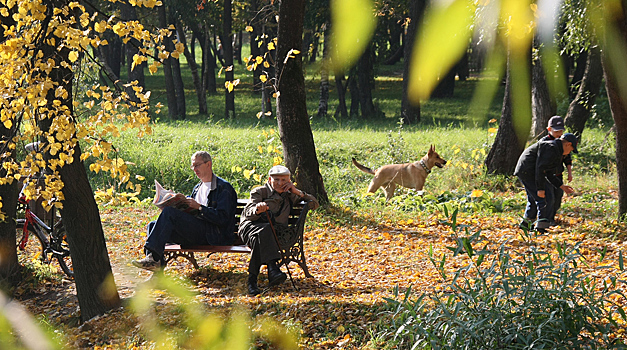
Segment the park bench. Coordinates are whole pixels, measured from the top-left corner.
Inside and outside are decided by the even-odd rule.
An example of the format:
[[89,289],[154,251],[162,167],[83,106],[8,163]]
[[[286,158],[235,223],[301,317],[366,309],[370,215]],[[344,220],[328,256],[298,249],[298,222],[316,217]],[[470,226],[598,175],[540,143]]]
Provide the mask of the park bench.
[[[287,265],[291,262],[297,263],[303,271],[306,277],[312,277],[306,264],[303,242],[304,226],[308,210],[308,202],[302,201],[294,204],[291,210],[289,218],[289,225],[294,228],[295,235],[283,245],[281,247],[283,257],[278,265]],[[250,254],[251,250],[238,238],[234,245],[226,246],[204,245],[190,245],[166,244],[164,252],[164,261],[165,265],[178,257],[182,257],[188,260],[195,268],[200,268],[195,257],[195,253],[207,253],[207,257],[217,253],[246,253]],[[246,199],[238,199],[235,216],[237,220],[233,231],[237,234],[241,213],[250,200]]]

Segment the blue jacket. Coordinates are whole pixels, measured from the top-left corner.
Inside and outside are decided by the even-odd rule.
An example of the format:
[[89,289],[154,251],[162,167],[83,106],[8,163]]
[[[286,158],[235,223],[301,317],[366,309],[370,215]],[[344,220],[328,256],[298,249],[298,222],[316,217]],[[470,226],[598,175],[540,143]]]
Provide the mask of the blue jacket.
[[[237,237],[235,233],[236,225],[235,214],[237,202],[237,195],[230,183],[218,177],[214,174],[212,178],[211,187],[208,197],[207,206],[202,205],[196,217],[209,222],[219,227],[221,233],[224,238],[224,244],[229,245],[233,243]],[[202,182],[200,182],[194,188],[190,197],[194,198]]]

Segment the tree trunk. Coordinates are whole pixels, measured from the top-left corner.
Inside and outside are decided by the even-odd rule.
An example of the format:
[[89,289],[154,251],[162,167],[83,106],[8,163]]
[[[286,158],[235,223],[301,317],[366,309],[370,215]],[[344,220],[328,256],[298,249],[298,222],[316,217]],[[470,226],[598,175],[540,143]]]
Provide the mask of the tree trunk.
[[412,124],[420,122],[420,106],[419,102],[414,105],[411,103],[408,94],[408,87],[411,65],[411,58],[415,45],[416,32],[423,15],[426,4],[426,0],[409,0],[409,13],[410,21],[407,27],[407,31],[404,38],[403,69],[403,79],[401,109],[401,118],[405,124]]
[[[172,59],[170,56],[163,61],[164,76],[169,119],[176,120],[178,117],[178,111],[179,109],[177,105],[178,101],[176,96],[176,92],[174,86],[174,81],[172,67]],[[157,8],[159,23],[160,28],[167,28],[166,6],[163,4]],[[165,42],[166,50],[171,51],[173,48],[171,35]]]
[[111,70],[115,75],[116,77],[120,78],[122,59],[122,47],[123,49],[122,41],[119,36],[115,34],[112,31],[108,30],[103,33],[104,37],[109,43],[108,45],[101,45],[97,48],[101,53],[105,63],[109,66]]
[[[250,21],[250,25],[252,28],[249,38],[250,53],[253,60],[262,55],[262,48],[258,45],[263,39],[261,38],[263,33],[262,15],[258,13],[259,11],[259,7],[258,0],[250,0],[250,7],[252,20]],[[260,77],[262,73],[262,69],[253,69],[252,91],[259,94],[262,90]]]
[[454,93],[455,81],[456,72],[453,66],[445,76],[441,76],[438,84],[433,91],[431,95],[432,98],[449,98],[453,97]]
[[[177,100],[177,108],[176,119],[180,120],[184,120],[186,116],[186,104],[183,80],[182,79],[180,64],[180,61],[178,57],[172,57],[172,73],[175,92]],[[169,27],[173,27],[176,31],[176,24],[175,15],[174,11],[170,8],[170,12],[168,17],[169,23]],[[176,39],[175,30],[170,36],[172,39]],[[174,51],[174,43],[171,43],[172,47]]]
[[[113,277],[98,208],[91,189],[83,161],[80,158],[82,152],[78,143],[73,148],[73,162],[64,165],[59,171],[61,179],[64,184],[63,193],[64,197],[62,215],[63,221],[67,234],[67,241],[70,249],[77,294],[81,313],[81,319],[85,321],[90,319],[120,305],[120,301]],[[54,104],[54,100],[59,100],[69,113],[73,116],[72,94],[73,72],[69,69],[72,65],[68,58],[69,52],[67,48],[58,49],[52,46],[43,46],[43,61],[50,59],[55,60],[55,67],[50,73],[49,78],[68,92],[67,98],[55,97],[55,88],[47,91],[48,110],[59,110]],[[38,124],[44,133],[49,131],[52,121],[48,118],[42,118]],[[54,42],[59,43],[59,38],[55,40],[45,40],[46,43]]]
[[[11,184],[0,185],[0,196],[3,206],[1,208],[5,215],[5,220],[0,223],[0,289],[6,292],[19,281],[21,277],[19,273],[20,267],[17,256],[16,241],[16,227],[15,222],[18,191],[18,186],[17,181],[12,181]],[[15,130],[5,128],[4,124],[0,124],[0,139],[2,146],[0,149],[0,153],[10,152],[11,156],[4,159],[9,162],[16,157],[16,149],[11,150],[8,146],[10,141],[13,137]],[[9,27],[15,23],[10,12],[6,18],[0,13],[0,22],[4,25]],[[6,40],[4,27],[0,25],[0,43]],[[6,169],[0,170],[0,176],[6,179]],[[14,124],[13,128],[17,127]]]
[[578,55],[573,61],[576,66],[573,68],[575,68],[572,79],[569,83],[569,88],[570,98],[573,100],[578,90],[582,80],[585,74],[586,65],[588,60],[588,51],[584,51]]
[[307,112],[305,82],[302,67],[302,56],[293,54],[294,58],[286,58],[291,49],[300,49],[302,45],[302,38],[305,8],[305,0],[281,1],[279,8],[279,22],[277,41],[277,59],[276,74],[279,93],[277,100],[277,118],[279,131],[283,147],[283,153],[286,165],[292,172],[299,188],[314,195],[322,203],[327,203],[328,199],[320,172],[312,133]]
[[[329,71],[327,66],[323,64],[321,68],[320,96],[319,100],[319,104],[317,114],[317,118],[326,118],[328,110],[329,90]],[[324,33],[324,38],[323,59],[327,59],[329,54],[329,44],[331,39],[330,36],[329,26],[326,26]]]
[[[136,39],[131,39],[125,45],[126,49],[127,77],[127,83],[135,81],[137,82],[137,86],[145,89],[145,77],[143,68],[144,64],[137,65],[132,70],[133,57],[137,54],[139,54],[139,48],[140,42]],[[136,11],[134,6],[132,6],[126,1],[120,3],[121,11],[121,16],[124,21],[138,20]],[[136,96],[133,86],[129,86],[125,89],[132,101],[137,103],[141,100]]]
[[359,116],[360,99],[359,96],[359,89],[357,81],[357,69],[354,68],[350,70],[349,75],[347,82],[347,85],[350,93],[351,99],[350,112],[350,116]]
[[179,39],[184,46],[184,54],[188,63],[192,75],[192,79],[194,84],[199,106],[199,114],[205,115],[208,113],[206,99],[206,95],[198,70],[198,66],[196,62],[195,58],[190,51],[188,47],[185,35],[185,32],[180,21],[177,21],[176,27]]
[[242,37],[244,33],[240,30],[235,36],[234,41],[234,59],[236,59],[239,64],[242,65],[242,47],[243,41]]
[[602,61],[609,103],[616,129],[616,163],[618,179],[619,219],[625,220],[627,213],[627,89],[620,90],[619,80],[624,78],[617,75],[617,71],[622,71],[624,64],[624,58],[619,50],[627,44],[627,8],[623,0],[622,14],[617,14],[613,17],[614,21],[609,23],[616,26],[617,32],[620,43],[609,42],[607,38],[603,54]]
[[338,106],[334,114],[335,117],[348,118],[348,113],[346,103],[346,91],[348,84],[344,85],[343,81],[344,79],[344,73],[337,73],[335,76],[336,87],[338,98]]
[[[536,56],[532,63],[531,70],[531,92],[532,118],[531,135],[532,139],[539,139],[547,134],[547,128],[549,119],[557,113],[557,108],[555,100],[550,95],[545,73],[541,58]],[[534,44],[538,50],[538,40],[534,38]]]
[[591,47],[587,55],[586,68],[578,92],[574,99],[570,104],[565,119],[565,125],[569,132],[573,133],[579,137],[581,137],[583,131],[586,123],[590,116],[592,107],[594,106],[596,98],[600,91],[603,80],[603,68],[601,62],[601,55],[599,47]]
[[488,174],[497,174],[512,175],[514,171],[519,157],[524,150],[524,142],[519,142],[514,126],[513,121],[511,94],[511,76],[509,70],[509,59],[508,62],[505,91],[502,110],[498,130],[493,144],[486,158],[485,163]]
[[359,101],[361,109],[362,118],[367,118],[374,117],[376,113],[372,97],[372,91],[374,88],[374,80],[373,53],[372,44],[368,45],[358,62],[357,77],[359,88],[358,87],[359,97]]
[[456,64],[454,68],[454,70],[460,82],[461,81],[465,81],[469,78],[470,74],[469,61],[469,54],[467,49],[464,54]]
[[[222,19],[222,35],[219,37],[222,44],[223,55],[225,68],[225,81],[228,82],[233,83],[234,79],[233,60],[233,49],[231,37],[232,23],[232,0],[224,0],[224,9]],[[225,118],[235,118],[235,109],[234,90],[225,89]]]

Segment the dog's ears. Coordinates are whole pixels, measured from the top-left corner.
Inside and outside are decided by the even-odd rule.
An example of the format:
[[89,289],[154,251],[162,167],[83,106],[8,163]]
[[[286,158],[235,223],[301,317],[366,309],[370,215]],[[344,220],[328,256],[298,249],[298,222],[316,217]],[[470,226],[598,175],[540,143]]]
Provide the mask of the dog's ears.
[[429,150],[429,154],[433,154],[431,153],[435,152],[435,146],[433,145],[431,145]]

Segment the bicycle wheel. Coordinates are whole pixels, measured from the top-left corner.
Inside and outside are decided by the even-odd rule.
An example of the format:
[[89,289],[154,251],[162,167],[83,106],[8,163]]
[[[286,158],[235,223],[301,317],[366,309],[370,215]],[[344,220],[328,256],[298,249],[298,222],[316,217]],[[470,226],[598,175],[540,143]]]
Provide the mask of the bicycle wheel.
[[28,225],[26,232],[23,231],[24,227],[25,219],[16,219],[16,244],[21,255],[27,259],[40,259],[42,262],[49,263],[46,252],[46,248],[48,245],[48,239],[32,227],[32,225]]
[[55,226],[54,231],[54,235],[52,248],[54,256],[56,257],[61,268],[68,278],[74,278],[73,267],[72,262],[70,254],[69,246],[66,240],[67,234],[60,220]]

